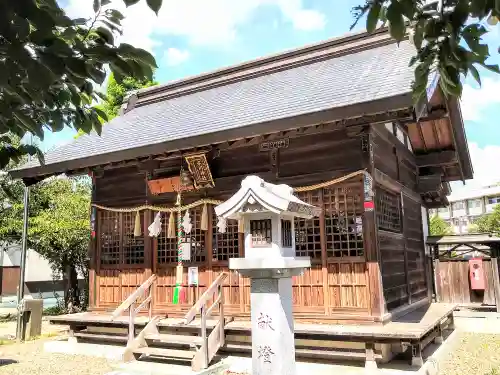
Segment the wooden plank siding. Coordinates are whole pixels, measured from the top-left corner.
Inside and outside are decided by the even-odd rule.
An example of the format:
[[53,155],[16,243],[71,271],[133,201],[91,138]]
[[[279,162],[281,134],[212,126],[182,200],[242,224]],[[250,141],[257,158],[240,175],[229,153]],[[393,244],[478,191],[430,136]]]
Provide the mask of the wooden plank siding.
[[419,196],[415,193],[417,185],[417,169],[415,157],[405,144],[398,139],[385,125],[372,126],[373,151],[373,157],[376,170],[384,174],[384,185],[377,185],[375,192],[375,210],[377,218],[377,228],[383,289],[386,306],[389,312],[405,305],[410,305],[427,297],[428,293],[425,264],[425,246],[423,238],[423,232],[421,212],[421,203]]

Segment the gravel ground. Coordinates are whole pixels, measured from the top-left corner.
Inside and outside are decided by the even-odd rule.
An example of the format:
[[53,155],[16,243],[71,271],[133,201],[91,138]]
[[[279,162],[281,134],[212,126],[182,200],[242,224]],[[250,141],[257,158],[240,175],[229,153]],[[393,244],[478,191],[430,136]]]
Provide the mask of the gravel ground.
[[439,375],[484,375],[491,374],[492,370],[500,370],[500,335],[472,333],[459,332],[459,335],[448,352],[443,358],[439,360]]
[[19,344],[0,345],[0,374],[5,375],[66,375],[70,374],[79,375],[101,375],[114,371],[111,366],[112,362],[106,359],[93,357],[68,355],[44,352],[43,347],[45,340],[36,340],[36,341]]

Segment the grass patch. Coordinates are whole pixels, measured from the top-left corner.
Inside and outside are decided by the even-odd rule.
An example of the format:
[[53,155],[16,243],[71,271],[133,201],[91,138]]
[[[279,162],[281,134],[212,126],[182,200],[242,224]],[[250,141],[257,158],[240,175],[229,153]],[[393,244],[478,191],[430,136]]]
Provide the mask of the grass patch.
[[0,339],[0,346],[10,345],[16,343],[16,340],[6,340]]

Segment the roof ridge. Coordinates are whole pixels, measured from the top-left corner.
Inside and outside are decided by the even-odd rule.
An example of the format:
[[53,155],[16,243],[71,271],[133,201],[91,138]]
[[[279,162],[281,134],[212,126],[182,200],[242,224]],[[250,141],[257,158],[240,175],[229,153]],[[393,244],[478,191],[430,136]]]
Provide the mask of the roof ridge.
[[128,103],[125,113],[134,108],[146,105],[218,86],[252,78],[260,75],[269,74],[280,71],[330,58],[359,52],[395,42],[390,36],[387,28],[382,28],[372,33],[362,32],[352,33],[303,47],[260,58],[198,75],[185,78],[172,82],[139,90],[133,93],[135,103]]

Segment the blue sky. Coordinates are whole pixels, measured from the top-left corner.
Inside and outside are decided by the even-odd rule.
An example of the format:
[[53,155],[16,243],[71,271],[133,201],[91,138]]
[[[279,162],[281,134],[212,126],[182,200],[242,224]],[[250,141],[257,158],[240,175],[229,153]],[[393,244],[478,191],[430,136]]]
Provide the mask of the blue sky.
[[[145,5],[145,0],[123,11],[127,18],[124,22],[124,41],[149,50],[155,55],[159,67],[155,78],[161,83],[179,79],[237,63],[341,35],[348,32],[353,19],[351,12],[353,6],[364,3],[364,0],[200,0],[164,0],[159,16],[155,16]],[[467,79],[462,102],[464,120],[476,177],[469,185],[483,185],[500,180],[500,167],[493,171],[489,162],[500,159],[500,76],[483,70],[483,85],[480,89],[474,81]],[[91,14],[92,0],[64,0],[63,5],[71,16],[85,16]],[[48,149],[71,140],[74,133],[68,129],[55,134],[48,134],[42,146]],[[491,62],[500,63],[500,57],[496,51],[500,43],[500,26],[496,26],[487,38],[492,54]],[[123,2],[115,0],[116,6],[121,7]],[[361,24],[356,29],[360,29],[365,25]],[[455,184],[454,189],[460,188]]]

